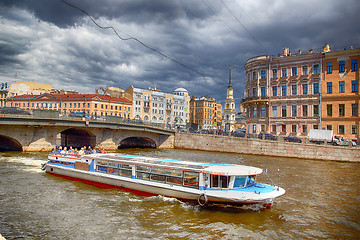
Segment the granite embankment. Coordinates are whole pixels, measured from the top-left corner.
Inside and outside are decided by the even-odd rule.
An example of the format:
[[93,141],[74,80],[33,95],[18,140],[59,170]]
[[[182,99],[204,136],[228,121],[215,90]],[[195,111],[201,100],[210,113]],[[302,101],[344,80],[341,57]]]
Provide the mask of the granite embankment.
[[298,143],[291,143],[280,141],[273,141],[258,139],[249,139],[225,136],[193,134],[185,133],[176,133],[174,147],[180,149],[188,149],[225,152],[261,155],[284,157],[292,157],[304,159],[332,160],[337,161],[360,162],[360,146],[355,147],[343,146],[322,145]]

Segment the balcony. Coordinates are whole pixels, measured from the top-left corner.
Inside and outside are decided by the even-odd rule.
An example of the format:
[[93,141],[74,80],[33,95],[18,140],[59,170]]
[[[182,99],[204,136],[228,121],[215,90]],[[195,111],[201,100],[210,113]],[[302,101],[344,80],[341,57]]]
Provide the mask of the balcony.
[[266,102],[270,99],[269,98],[268,96],[263,96],[265,97],[245,97],[241,99],[241,103],[250,102],[258,102],[258,101],[262,102]]

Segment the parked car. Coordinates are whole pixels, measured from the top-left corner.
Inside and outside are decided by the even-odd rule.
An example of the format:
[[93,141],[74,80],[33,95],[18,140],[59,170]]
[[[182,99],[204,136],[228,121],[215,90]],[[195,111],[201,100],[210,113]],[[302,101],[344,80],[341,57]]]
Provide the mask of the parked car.
[[303,141],[301,139],[295,136],[288,136],[284,138],[284,141],[289,142],[295,142],[300,143]]
[[178,127],[177,130],[177,132],[187,132],[187,129],[184,127]]
[[85,118],[89,119],[91,118],[87,113],[79,111],[73,111],[71,112],[70,112],[68,116],[71,117]]
[[260,133],[258,136],[259,139],[263,139],[263,135],[265,135],[265,140],[273,140],[275,141],[279,139],[275,136],[271,134],[267,133]]
[[199,129],[195,131],[195,133],[208,134],[208,130],[204,129]]
[[0,113],[3,114],[9,114],[26,115],[31,115],[31,113],[27,111],[17,107],[4,107],[0,108]]

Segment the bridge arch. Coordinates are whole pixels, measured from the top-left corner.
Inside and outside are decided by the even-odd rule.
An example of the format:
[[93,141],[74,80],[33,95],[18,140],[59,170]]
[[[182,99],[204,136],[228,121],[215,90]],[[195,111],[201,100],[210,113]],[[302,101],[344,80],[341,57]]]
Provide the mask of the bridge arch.
[[74,148],[80,148],[84,146],[90,146],[94,148],[96,144],[96,135],[93,133],[87,130],[79,128],[70,128],[61,132],[61,146],[65,146],[68,147],[72,146]]
[[120,143],[117,149],[130,148],[156,148],[156,142],[150,138],[146,137],[130,137],[123,139]]
[[1,135],[0,136],[0,152],[9,151],[22,151],[23,149],[22,145],[15,139],[7,136]]

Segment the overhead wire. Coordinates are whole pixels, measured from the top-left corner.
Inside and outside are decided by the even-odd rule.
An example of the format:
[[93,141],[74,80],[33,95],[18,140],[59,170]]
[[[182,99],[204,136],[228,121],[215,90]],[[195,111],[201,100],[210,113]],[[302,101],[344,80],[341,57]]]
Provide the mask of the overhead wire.
[[[167,55],[152,47],[146,44],[142,41],[137,38],[131,36],[131,35],[124,33],[125,34],[129,36],[130,37],[125,38],[121,36],[115,28],[111,26],[102,26],[99,24],[97,22],[91,15],[84,10],[79,7],[69,3],[63,0],[60,1],[63,2],[63,3],[82,12],[89,17],[94,24],[98,27],[102,29],[110,29],[116,34],[118,38],[124,41],[133,40],[137,42],[146,48],[147,48],[166,58],[179,65],[199,75],[203,78],[204,82],[207,83],[207,82],[206,78],[204,74],[180,62]],[[220,82],[219,82],[212,78],[212,82],[213,81],[224,86],[227,86]]]

